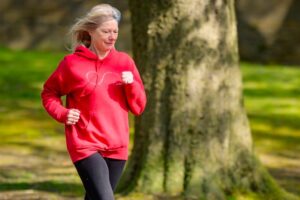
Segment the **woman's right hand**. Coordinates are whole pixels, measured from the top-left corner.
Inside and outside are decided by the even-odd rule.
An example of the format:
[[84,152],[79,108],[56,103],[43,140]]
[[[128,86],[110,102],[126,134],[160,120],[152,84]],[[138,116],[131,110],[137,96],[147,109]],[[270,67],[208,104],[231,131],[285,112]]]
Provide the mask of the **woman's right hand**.
[[80,117],[80,111],[77,109],[69,109],[69,111],[67,115],[66,124],[69,125],[73,125],[77,123]]

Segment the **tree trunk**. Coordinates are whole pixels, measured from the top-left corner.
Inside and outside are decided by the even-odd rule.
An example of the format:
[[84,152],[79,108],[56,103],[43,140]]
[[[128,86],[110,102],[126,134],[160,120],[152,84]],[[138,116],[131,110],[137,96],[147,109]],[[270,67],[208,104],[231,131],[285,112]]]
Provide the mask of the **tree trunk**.
[[253,157],[251,135],[243,104],[241,78],[238,61],[237,34],[233,0],[154,0],[148,1],[130,0],[130,7],[132,19],[133,43],[133,49],[134,57],[144,80],[148,101],[146,110],[142,116],[136,119],[134,146],[127,168],[120,185],[119,190],[135,191],[156,194],[179,195],[183,194],[187,197],[196,197],[197,199],[222,200],[236,191],[259,190],[260,184],[268,181],[262,174]]

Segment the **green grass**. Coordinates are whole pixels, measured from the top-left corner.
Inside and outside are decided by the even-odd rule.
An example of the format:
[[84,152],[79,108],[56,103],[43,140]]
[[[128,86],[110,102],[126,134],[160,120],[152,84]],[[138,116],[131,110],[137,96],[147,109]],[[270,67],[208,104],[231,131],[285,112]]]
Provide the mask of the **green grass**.
[[[80,198],[84,193],[79,179],[66,151],[63,127],[49,117],[41,106],[40,95],[42,84],[54,69],[62,58],[65,52],[54,53],[50,52],[22,51],[16,51],[0,48],[0,152],[0,196],[13,194],[17,194],[21,191],[33,191],[37,194],[44,193],[54,195],[53,199],[64,198],[68,197],[72,199]],[[290,68],[282,66],[262,66],[254,64],[242,64],[242,68],[244,84],[245,104],[249,117],[254,140],[254,147],[262,162],[281,185],[287,190],[300,196],[300,144],[300,103],[299,99],[300,93],[300,68]],[[261,199],[254,194],[247,197],[240,195],[231,198],[236,200],[249,199]],[[140,194],[136,194],[136,199],[146,199]]]
[[300,144],[300,99],[300,67],[271,66],[267,66],[247,64],[242,65],[245,104],[249,118],[254,141],[255,150],[264,164],[268,168],[270,172],[285,189],[300,196]]
[[79,180],[66,152],[65,146],[63,126],[51,120],[41,106],[40,95],[42,84],[57,65],[57,62],[63,57],[63,53],[40,52],[28,51],[13,51],[6,49],[0,49],[0,123],[0,133],[1,137],[0,144],[0,191],[13,192],[21,190],[33,190],[53,193],[64,196],[75,197],[84,193]]

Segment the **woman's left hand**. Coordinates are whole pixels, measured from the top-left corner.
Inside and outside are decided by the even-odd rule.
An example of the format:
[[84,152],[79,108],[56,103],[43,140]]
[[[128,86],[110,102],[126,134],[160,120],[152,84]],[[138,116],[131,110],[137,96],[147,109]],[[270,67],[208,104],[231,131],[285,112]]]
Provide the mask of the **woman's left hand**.
[[133,83],[134,79],[133,77],[133,73],[130,71],[123,71],[121,75],[122,82],[125,84],[129,84]]

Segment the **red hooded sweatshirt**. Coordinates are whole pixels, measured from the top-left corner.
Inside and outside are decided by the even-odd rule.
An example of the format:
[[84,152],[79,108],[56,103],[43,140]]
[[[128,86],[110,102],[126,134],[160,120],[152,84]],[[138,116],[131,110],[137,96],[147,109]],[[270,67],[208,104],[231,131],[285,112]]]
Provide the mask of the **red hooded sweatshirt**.
[[[65,124],[69,108],[74,108],[80,110],[80,120],[74,125],[65,125],[66,142],[68,151],[73,162],[83,159],[98,151],[103,157],[125,160],[128,158],[129,129],[128,120],[128,112],[130,111],[136,115],[140,115],[144,110],[146,103],[146,97],[142,81],[133,60],[125,53],[112,49],[108,55],[103,59],[99,59],[94,53],[84,46],[78,46],[73,54],[67,55],[60,63],[58,67],[45,83],[41,95],[44,107],[49,114],[55,119]],[[132,71],[134,78],[134,82],[130,84],[122,84],[121,75],[122,71]],[[66,107],[63,106],[61,97],[66,95]]]

